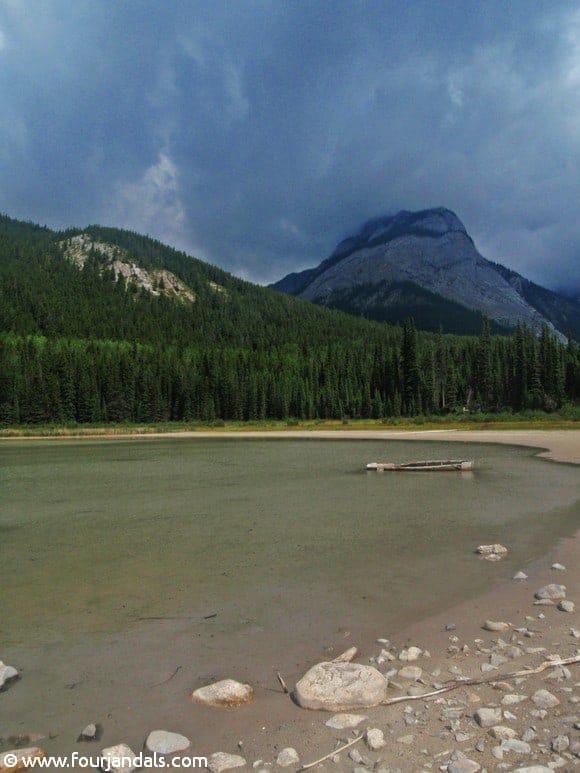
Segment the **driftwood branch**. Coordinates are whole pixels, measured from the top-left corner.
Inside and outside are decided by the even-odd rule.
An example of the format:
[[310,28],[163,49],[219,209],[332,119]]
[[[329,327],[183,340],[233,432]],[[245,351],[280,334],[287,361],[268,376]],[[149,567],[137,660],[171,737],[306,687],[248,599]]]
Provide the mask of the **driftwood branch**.
[[510,672],[505,674],[494,674],[488,677],[480,679],[461,679],[443,687],[433,691],[414,696],[401,696],[384,701],[381,705],[393,705],[402,702],[425,699],[457,689],[465,686],[476,685],[481,685],[502,680],[533,675],[542,672],[548,668],[575,664],[580,662],[580,655],[569,658],[551,661],[545,661],[534,669],[526,669],[514,672]]
[[326,755],[315,761],[301,767],[299,770],[303,771],[313,767],[351,747],[363,738],[365,734],[361,734],[354,739],[350,742],[334,750]]

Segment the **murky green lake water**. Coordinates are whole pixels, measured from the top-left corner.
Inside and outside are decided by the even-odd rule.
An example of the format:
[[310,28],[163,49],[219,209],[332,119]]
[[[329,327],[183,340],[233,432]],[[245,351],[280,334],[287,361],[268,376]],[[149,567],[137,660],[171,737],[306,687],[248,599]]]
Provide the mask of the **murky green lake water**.
[[[578,469],[534,459],[530,450],[486,445],[371,441],[169,439],[151,441],[16,442],[0,444],[0,634],[5,645],[39,644],[119,631],[143,619],[182,618],[194,621],[213,620],[212,637],[226,636],[252,625],[292,646],[292,636],[309,624],[333,631],[378,611],[391,629],[479,592],[496,578],[507,576],[549,550],[561,537],[573,535],[578,526],[579,500]],[[474,475],[364,473],[365,462],[438,458],[476,458]],[[500,541],[510,547],[510,557],[499,565],[478,560],[471,552],[479,543]]]

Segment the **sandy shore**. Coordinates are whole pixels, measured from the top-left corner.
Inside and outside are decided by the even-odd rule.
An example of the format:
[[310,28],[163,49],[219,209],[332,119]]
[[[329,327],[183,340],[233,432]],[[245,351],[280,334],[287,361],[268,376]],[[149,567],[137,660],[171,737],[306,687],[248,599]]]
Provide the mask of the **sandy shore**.
[[[401,630],[389,630],[388,621],[369,620],[365,630],[337,632],[336,638],[317,659],[300,653],[285,653],[285,679],[291,687],[315,661],[333,657],[351,645],[359,647],[358,663],[367,663],[384,649],[375,639],[388,638],[387,650],[394,659],[377,666],[384,674],[407,665],[398,659],[401,649],[413,645],[430,652],[413,663],[422,669],[421,682],[413,684],[392,673],[389,697],[429,689],[459,677],[482,678],[493,676],[495,684],[465,686],[436,698],[356,711],[366,718],[353,730],[333,730],[324,725],[330,714],[301,710],[281,690],[274,673],[280,656],[272,652],[269,680],[258,687],[253,703],[235,710],[217,711],[190,704],[191,682],[184,668],[172,675],[174,665],[187,662],[191,645],[185,625],[166,621],[155,628],[137,629],[113,643],[127,670],[127,684],[155,661],[159,667],[154,679],[110,707],[109,714],[94,716],[79,692],[75,699],[78,716],[102,722],[105,731],[101,744],[81,744],[84,753],[96,754],[102,746],[125,741],[138,753],[148,731],[161,727],[190,737],[196,756],[221,751],[244,756],[249,769],[258,759],[265,763],[255,769],[281,769],[274,763],[281,748],[295,747],[303,764],[308,764],[369,728],[379,728],[384,734],[386,747],[372,752],[363,741],[315,769],[334,770],[435,771],[450,763],[450,770],[512,770],[531,765],[549,766],[542,769],[574,770],[580,761],[577,757],[580,668],[571,664],[568,672],[551,668],[534,676],[504,679],[502,674],[538,665],[550,656],[569,658],[578,654],[580,642],[570,631],[580,628],[578,613],[561,611],[554,605],[534,605],[534,592],[548,583],[565,584],[567,599],[580,600],[579,536],[563,541],[552,553],[525,568],[527,581],[498,580],[486,594]],[[252,437],[435,440],[522,445],[540,449],[544,459],[580,464],[580,433],[576,431],[430,431],[404,432],[351,430],[320,432],[181,433],[179,437]],[[503,714],[497,724],[509,727],[523,745],[512,749],[490,735],[490,729],[478,725],[473,715],[479,707],[497,707]],[[50,726],[57,738],[37,741],[49,752],[78,749],[72,741],[82,727],[61,727],[56,716]],[[51,667],[68,690],[77,678],[67,662],[60,662],[57,647],[50,653]],[[544,713],[531,699],[538,689],[548,689],[559,702]],[[107,672],[107,648],[80,678]],[[46,701],[46,716],[55,715],[50,705],[57,699],[48,684],[39,686],[39,701]],[[7,715],[3,723],[6,735],[33,733],[44,728],[12,726]],[[0,708],[18,704],[18,682],[0,697]],[[506,631],[495,633],[481,629],[487,619],[508,623]],[[453,769],[453,757],[460,753],[474,763]],[[511,694],[526,696],[521,702],[505,704],[504,697]],[[491,674],[486,671],[491,659],[499,665]],[[550,568],[555,561],[567,567],[565,571]],[[243,672],[230,675],[244,681]],[[4,750],[10,745],[6,738],[0,749]],[[140,440],[157,437],[137,435]]]
[[580,464],[580,428],[569,430],[453,430],[447,429],[394,431],[377,429],[367,430],[310,430],[290,429],[282,431],[258,431],[242,429],[238,431],[208,430],[158,433],[96,434],[40,436],[20,436],[0,438],[0,443],[4,441],[8,442],[93,440],[153,440],[162,438],[205,439],[213,438],[232,439],[322,439],[337,440],[341,439],[358,440],[426,440],[489,443],[522,446],[541,449],[539,456],[554,461]]

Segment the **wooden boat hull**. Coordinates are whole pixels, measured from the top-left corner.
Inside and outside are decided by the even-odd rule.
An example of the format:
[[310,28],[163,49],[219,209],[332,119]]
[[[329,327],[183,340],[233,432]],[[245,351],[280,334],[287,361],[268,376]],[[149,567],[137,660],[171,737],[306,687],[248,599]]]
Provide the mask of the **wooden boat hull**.
[[473,469],[474,463],[470,460],[432,460],[399,464],[395,463],[370,463],[366,465],[366,470],[379,472],[388,471],[426,472],[441,471],[469,471]]

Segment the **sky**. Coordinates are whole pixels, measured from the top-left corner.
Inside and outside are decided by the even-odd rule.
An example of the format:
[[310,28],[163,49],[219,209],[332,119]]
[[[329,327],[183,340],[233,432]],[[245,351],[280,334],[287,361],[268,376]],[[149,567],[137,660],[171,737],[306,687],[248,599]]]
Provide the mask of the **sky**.
[[374,216],[443,205],[457,213],[482,254],[554,289],[580,291],[580,7],[577,2],[518,0],[245,0],[0,0],[0,212],[57,228],[98,223],[144,232],[252,281],[269,283],[292,271],[319,264],[341,240]]

